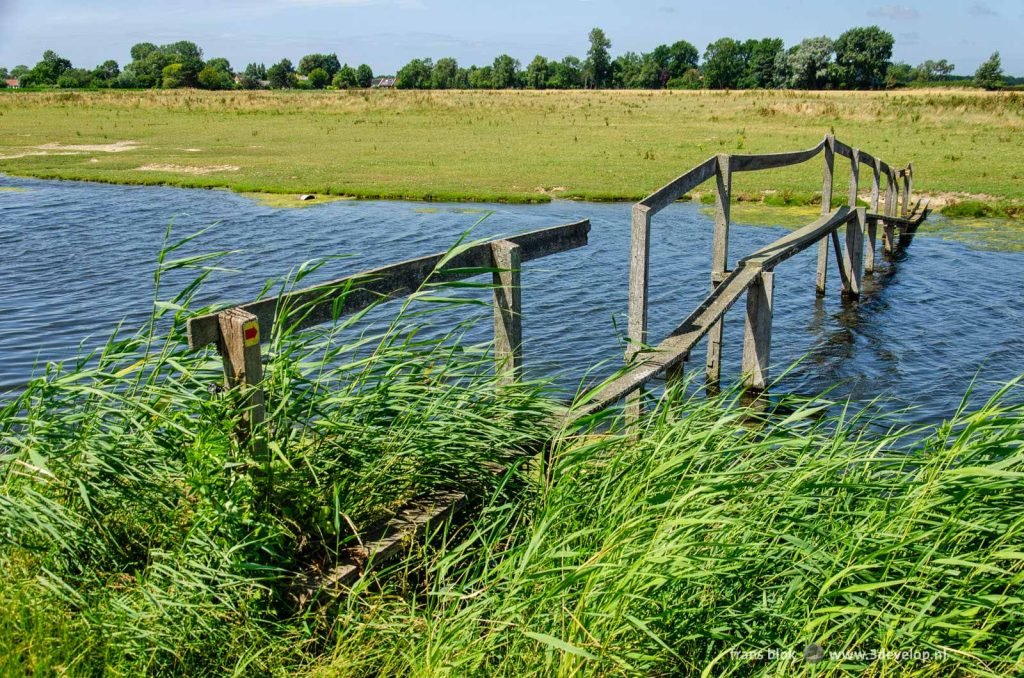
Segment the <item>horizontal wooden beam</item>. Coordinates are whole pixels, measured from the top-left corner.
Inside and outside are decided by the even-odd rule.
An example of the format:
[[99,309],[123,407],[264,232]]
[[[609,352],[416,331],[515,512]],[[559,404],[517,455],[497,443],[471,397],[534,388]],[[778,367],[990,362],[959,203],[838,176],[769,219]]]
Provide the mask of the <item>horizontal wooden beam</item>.
[[814,158],[823,151],[825,144],[824,140],[816,146],[808,150],[780,153],[748,155],[730,155],[730,164],[732,171],[737,172],[765,170],[779,168],[803,163]]
[[643,200],[639,204],[648,208],[651,217],[655,214],[676,201],[689,191],[695,188],[715,175],[718,165],[718,157],[714,156],[695,167],[653,193]]
[[[296,317],[297,329],[303,329],[362,310],[380,301],[406,296],[416,291],[429,279],[440,282],[454,281],[480,274],[480,269],[493,268],[491,242],[472,245],[447,260],[442,271],[434,273],[448,252],[443,252],[355,274],[307,288],[244,304],[236,307],[256,316],[259,322],[259,336],[265,340],[272,336],[273,323],[280,310]],[[577,222],[526,233],[504,239],[519,246],[522,263],[586,245],[591,226],[588,219]],[[189,347],[194,350],[216,342],[219,336],[217,313],[191,317],[187,323]]]
[[769,245],[740,260],[740,264],[756,264],[769,271],[773,269],[780,263],[815,244],[824,237],[842,226],[855,217],[855,212],[846,205],[837,209],[806,226],[790,233]]
[[755,265],[734,270],[670,336],[651,349],[638,352],[626,372],[608,382],[584,401],[576,403],[566,416],[570,421],[602,410],[642,387],[646,383],[681,364],[687,357],[692,349],[737,301],[760,274],[761,268]]

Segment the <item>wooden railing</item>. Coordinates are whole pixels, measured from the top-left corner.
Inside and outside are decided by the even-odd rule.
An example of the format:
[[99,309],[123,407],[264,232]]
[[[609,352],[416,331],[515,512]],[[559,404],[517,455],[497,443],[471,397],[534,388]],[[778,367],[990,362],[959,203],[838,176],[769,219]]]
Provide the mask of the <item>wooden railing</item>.
[[[926,206],[911,211],[913,164],[898,170],[873,155],[851,147],[828,134],[817,146],[803,151],[756,155],[717,155],[701,163],[635,205],[632,210],[627,357],[632,369],[593,395],[580,409],[581,413],[600,409],[623,397],[630,396],[630,416],[638,416],[643,383],[665,373],[672,380],[682,375],[680,368],[696,342],[708,335],[706,370],[707,383],[715,385],[720,381],[723,330],[722,317],[744,292],[748,294],[742,380],[750,389],[763,389],[767,383],[772,314],[773,268],[783,260],[819,242],[815,292],[825,294],[830,240],[839,260],[843,298],[859,297],[863,274],[874,272],[877,226],[884,226],[884,249],[890,253],[895,246],[895,228],[916,226],[925,215]],[[713,293],[684,323],[654,348],[648,345],[648,297],[651,223],[654,215],[713,177],[715,181],[716,200],[710,278]],[[782,168],[807,162],[825,153],[821,209],[822,219],[740,261],[735,271],[728,268],[732,173]],[[834,211],[832,207],[835,154],[851,161],[848,206]],[[866,163],[872,170],[870,208],[856,209],[861,165]],[[879,213],[881,176],[886,178],[884,209]],[[837,230],[846,225],[845,250],[841,252]],[[896,216],[902,178],[902,204]],[[868,244],[866,259],[864,252],[865,239]]]
[[260,345],[270,337],[275,322],[282,322],[296,332],[365,309],[374,304],[407,296],[427,282],[451,282],[479,275],[483,270],[491,270],[494,286],[494,355],[501,382],[518,379],[522,363],[522,338],[520,269],[522,263],[587,245],[590,226],[589,219],[471,246],[455,253],[443,252],[359,273],[300,290],[247,303],[215,313],[192,317],[187,322],[188,346],[194,351],[215,343],[222,357],[226,387],[242,391],[240,405],[243,420],[238,433],[242,443],[252,444],[255,460],[268,464],[267,449],[261,426],[265,415],[262,362]]

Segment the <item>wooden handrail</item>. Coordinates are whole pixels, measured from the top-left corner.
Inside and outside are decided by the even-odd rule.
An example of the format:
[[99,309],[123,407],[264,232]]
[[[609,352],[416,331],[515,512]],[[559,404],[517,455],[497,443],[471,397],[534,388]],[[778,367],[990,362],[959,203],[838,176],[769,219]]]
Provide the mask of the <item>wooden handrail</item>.
[[[303,315],[296,328],[300,330],[362,310],[384,299],[398,298],[412,293],[433,275],[437,266],[448,253],[442,252],[358,273],[304,289],[243,304],[235,307],[256,317],[259,324],[259,337],[262,342],[270,337],[274,321],[279,309],[301,310]],[[587,245],[591,225],[588,219],[576,222],[526,233],[504,239],[520,247],[520,260],[524,262]],[[476,275],[493,266],[491,242],[473,245],[452,257],[436,279],[440,281],[455,281]],[[192,317],[187,322],[189,347],[194,350],[217,342],[219,337],[219,312]]]

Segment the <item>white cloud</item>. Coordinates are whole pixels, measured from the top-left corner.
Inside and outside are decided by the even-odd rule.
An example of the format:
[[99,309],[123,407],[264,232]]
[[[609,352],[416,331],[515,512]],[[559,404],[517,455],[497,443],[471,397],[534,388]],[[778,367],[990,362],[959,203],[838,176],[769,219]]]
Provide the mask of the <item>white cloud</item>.
[[969,10],[971,15],[979,17],[997,17],[1001,15],[997,12],[984,2],[979,1],[972,4]]
[[904,5],[887,5],[869,11],[869,16],[898,20],[916,20],[921,16],[919,11],[912,7]]

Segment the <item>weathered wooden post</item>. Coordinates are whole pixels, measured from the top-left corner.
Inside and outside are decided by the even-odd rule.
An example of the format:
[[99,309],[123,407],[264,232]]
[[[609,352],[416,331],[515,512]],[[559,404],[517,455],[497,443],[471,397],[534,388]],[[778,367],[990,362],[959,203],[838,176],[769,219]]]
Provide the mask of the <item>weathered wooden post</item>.
[[[830,213],[832,208],[835,137],[830,134],[826,136],[824,150],[825,162],[821,203],[821,214],[826,215]],[[827,238],[819,242],[816,279],[816,292],[818,296],[823,296],[826,290],[828,259],[829,255]]]
[[521,257],[520,246],[507,240],[491,242],[491,252],[495,271],[492,275],[494,288],[494,352],[499,384],[507,384],[517,381],[521,378],[522,362],[521,273]]
[[[716,174],[716,210],[715,214],[711,273],[712,290],[721,283],[727,276],[729,231],[730,225],[732,174],[730,164],[730,155],[719,153]],[[716,388],[720,382],[721,368],[722,343],[724,328],[724,318],[713,325],[708,334],[707,347],[706,382],[709,388]]]
[[909,166],[901,171],[901,173],[903,180],[903,194],[901,214],[903,218],[909,218],[911,189],[910,170]]
[[[872,218],[867,222],[867,251],[865,265],[865,274],[873,274],[875,269],[875,265],[877,230],[878,219]],[[880,198],[881,160],[877,158],[873,158],[872,177],[871,202],[870,207],[872,214],[878,214]]]
[[774,273],[769,271],[762,271],[747,290],[746,319],[742,364],[742,377],[744,386],[750,390],[761,391],[767,388],[769,367],[773,309]]
[[[887,189],[885,209],[885,215],[889,217],[896,217],[896,207],[899,197],[899,192],[897,175],[891,168],[887,175]],[[887,255],[891,255],[895,250],[895,225],[888,219],[884,225],[884,250]]]
[[[626,354],[627,361],[632,360],[638,351],[646,344],[647,335],[650,234],[651,216],[649,207],[637,204],[633,206],[632,214],[629,292],[627,330],[629,343]],[[634,421],[638,419],[642,411],[643,388],[636,391],[627,398],[626,409],[627,421]]]
[[218,314],[220,337],[218,348],[223,360],[226,387],[238,401],[238,405],[242,412],[242,418],[236,433],[241,446],[251,445],[253,458],[259,466],[254,476],[260,492],[265,496],[269,493],[272,482],[270,460],[265,434],[262,428],[265,415],[265,397],[261,385],[263,374],[261,358],[259,324],[256,316],[238,308],[226,310]]
[[845,269],[844,284],[842,295],[845,299],[854,299],[860,297],[863,271],[863,238],[866,222],[866,208],[860,207],[856,209],[855,215],[846,225],[846,239],[843,263]]

